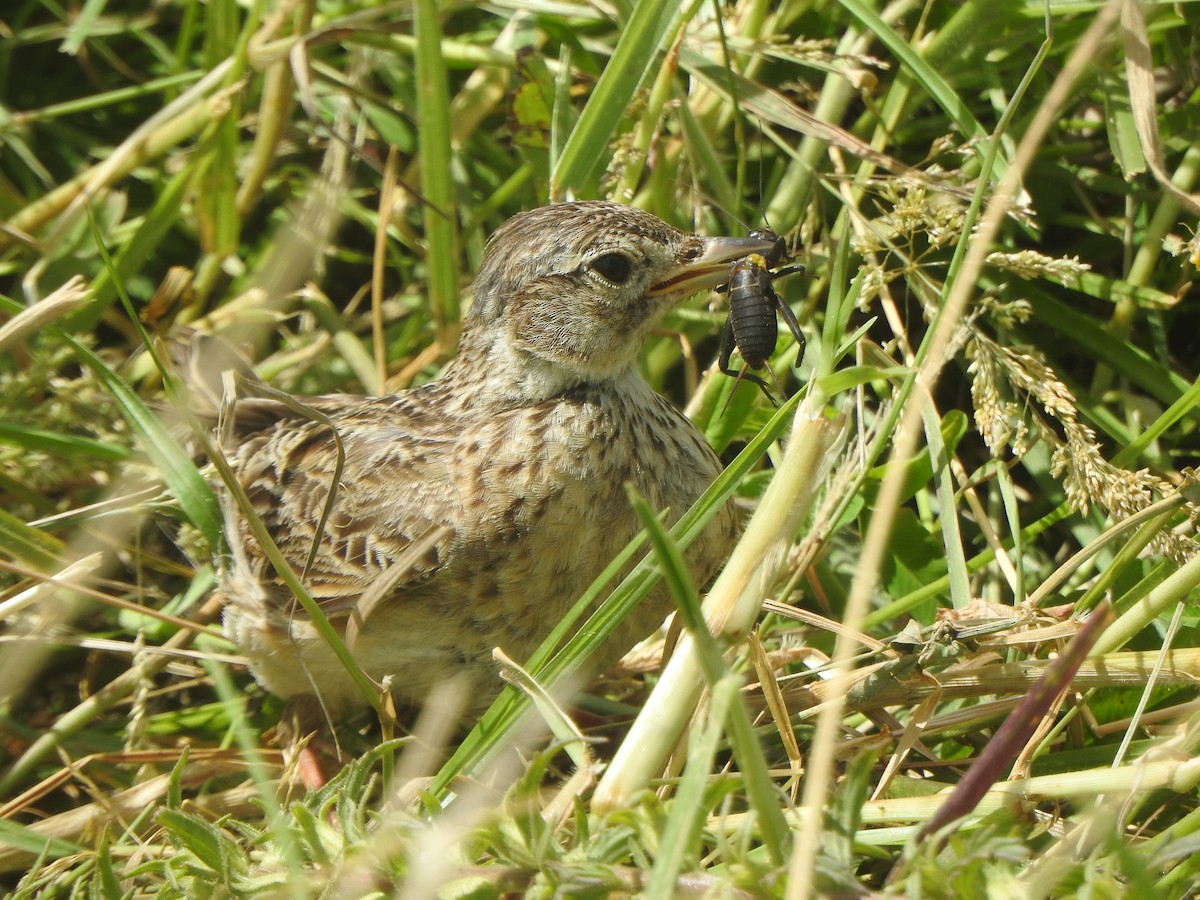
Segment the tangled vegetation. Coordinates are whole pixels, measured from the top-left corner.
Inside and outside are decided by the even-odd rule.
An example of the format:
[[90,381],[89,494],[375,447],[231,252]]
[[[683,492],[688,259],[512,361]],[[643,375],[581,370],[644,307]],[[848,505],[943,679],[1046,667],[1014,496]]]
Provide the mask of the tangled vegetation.
[[[695,4],[550,2],[358,4],[340,0],[89,2],[14,0],[0,16],[0,887],[13,896],[793,897],[818,896],[1193,896],[1200,887],[1200,734],[1195,461],[1200,408],[1193,284],[1200,261],[1200,18],[1189,2],[750,0]],[[785,237],[808,272],[775,281],[808,337],[804,356],[783,328],[770,365],[791,398],[778,403],[714,370],[726,300],[713,294],[671,314],[644,350],[646,378],[696,420],[727,464],[726,474],[669,534],[647,513],[643,561],[626,580],[589,591],[589,627],[564,627],[560,645],[504,669],[511,684],[475,730],[459,732],[436,716],[343,722],[337,738],[351,762],[318,791],[299,791],[274,733],[280,704],[260,691],[221,632],[212,565],[223,539],[212,490],[196,463],[169,348],[195,334],[217,334],[247,352],[259,377],[285,393],[383,393],[435,378],[452,354],[486,236],[513,212],[572,196],[631,202],[691,231],[734,235],[767,225]],[[549,698],[606,628],[661,577],[672,587],[685,636],[663,664],[664,633],[565,707]],[[677,561],[697,521],[731,495],[748,511],[746,533],[716,582],[698,595]]]

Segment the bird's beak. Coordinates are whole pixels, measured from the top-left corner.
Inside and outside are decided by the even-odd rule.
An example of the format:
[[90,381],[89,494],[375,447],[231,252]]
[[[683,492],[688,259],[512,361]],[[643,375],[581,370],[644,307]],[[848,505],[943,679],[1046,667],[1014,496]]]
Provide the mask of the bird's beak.
[[659,281],[651,285],[647,293],[650,297],[668,294],[679,294],[687,296],[727,283],[729,275],[729,263],[753,253],[766,253],[774,247],[774,241],[757,238],[742,238],[726,237],[704,238],[695,238],[703,247],[702,252],[688,261],[668,270]]

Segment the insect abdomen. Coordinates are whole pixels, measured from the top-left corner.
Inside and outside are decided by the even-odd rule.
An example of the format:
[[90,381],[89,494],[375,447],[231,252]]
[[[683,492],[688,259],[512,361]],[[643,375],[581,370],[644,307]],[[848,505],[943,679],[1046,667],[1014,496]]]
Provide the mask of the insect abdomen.
[[774,349],[777,337],[776,308],[771,296],[770,275],[765,259],[761,255],[753,254],[738,261],[731,266],[729,283],[730,319],[735,343],[745,362],[750,368],[763,368]]

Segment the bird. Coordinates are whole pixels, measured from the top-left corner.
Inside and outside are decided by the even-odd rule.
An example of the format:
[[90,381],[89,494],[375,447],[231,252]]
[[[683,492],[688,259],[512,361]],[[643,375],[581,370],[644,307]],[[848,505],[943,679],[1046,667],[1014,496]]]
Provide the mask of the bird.
[[[493,648],[522,663],[641,526],[629,500],[628,483],[671,522],[684,513],[721,471],[721,463],[697,427],[646,383],[637,369],[641,344],[663,314],[690,296],[728,282],[730,261],[770,248],[763,238],[701,236],[682,232],[647,212],[610,201],[556,203],[516,214],[486,244],[457,353],[438,379],[382,396],[325,395],[302,400],[312,413],[277,398],[249,396],[238,400],[224,434],[226,457],[255,514],[333,626],[352,637],[350,651],[365,673],[405,705],[420,705],[440,681],[465,679],[468,713],[480,713],[501,689]],[[366,704],[360,689],[283,583],[236,503],[224,502],[229,550],[219,566],[224,628],[265,690],[285,699],[315,697],[331,715]],[[702,586],[714,573],[737,539],[739,524],[732,504],[724,505],[684,555],[692,576]],[[632,612],[591,664],[599,672],[660,625],[672,604],[661,585]]]

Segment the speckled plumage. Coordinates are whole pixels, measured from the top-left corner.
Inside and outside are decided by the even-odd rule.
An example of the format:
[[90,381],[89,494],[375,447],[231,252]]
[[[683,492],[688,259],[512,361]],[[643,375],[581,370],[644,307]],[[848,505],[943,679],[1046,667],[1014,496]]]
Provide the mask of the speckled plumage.
[[[522,662],[639,527],[623,486],[631,481],[655,508],[680,516],[720,472],[719,462],[696,427],[642,381],[635,364],[642,340],[664,312],[689,295],[725,281],[729,260],[765,248],[763,240],[685,236],[647,213],[610,203],[573,203],[545,207],[513,217],[489,241],[458,355],[438,381],[382,398],[332,396],[304,400],[331,419],[345,447],[345,466],[306,586],[333,621],[343,627],[363,592],[389,569],[408,544],[437,526],[448,526],[442,538],[366,615],[351,651],[367,673],[378,680],[388,676],[401,702],[421,702],[435,684],[457,672],[468,675],[475,709],[484,706],[499,690],[493,647]],[[222,573],[226,630],[245,652],[260,683],[282,697],[318,694],[330,710],[362,702],[348,675],[277,578],[239,515],[227,522],[233,553]],[[298,571],[303,568],[333,479],[336,454],[330,428],[271,400],[239,401],[236,443],[228,452],[241,483],[283,554]],[[737,537],[734,511],[727,506],[686,554],[697,583],[713,575]],[[596,664],[603,666],[660,623],[670,603],[660,587],[629,617]]]

